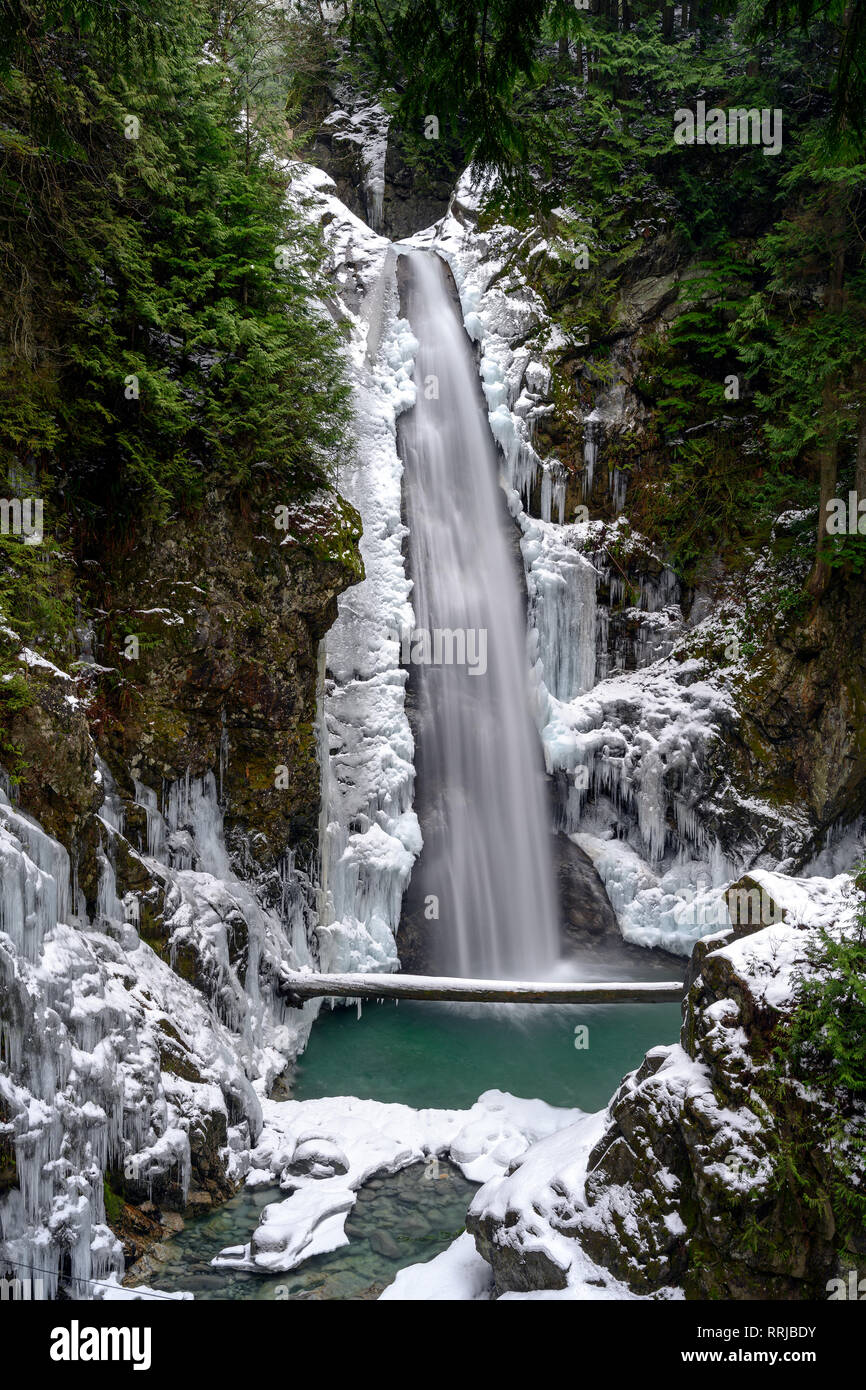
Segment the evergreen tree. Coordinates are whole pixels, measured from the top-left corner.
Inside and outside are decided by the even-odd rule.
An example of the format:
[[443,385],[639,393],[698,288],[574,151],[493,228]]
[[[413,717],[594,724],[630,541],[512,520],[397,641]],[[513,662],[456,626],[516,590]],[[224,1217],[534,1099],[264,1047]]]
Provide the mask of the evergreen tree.
[[204,4],[131,7],[119,21],[95,8],[31,0],[4,11],[6,75],[0,100],[0,248],[4,337],[0,397],[0,438],[8,463],[23,459],[62,482],[69,503],[97,518],[111,507],[119,520],[200,501],[212,477],[246,488],[257,478],[279,479],[289,495],[302,495],[326,482],[343,437],[347,399],[335,334],[314,301],[311,275],[319,255],[314,238],[285,206],[285,182],[250,114],[255,79],[254,28],[243,31]]

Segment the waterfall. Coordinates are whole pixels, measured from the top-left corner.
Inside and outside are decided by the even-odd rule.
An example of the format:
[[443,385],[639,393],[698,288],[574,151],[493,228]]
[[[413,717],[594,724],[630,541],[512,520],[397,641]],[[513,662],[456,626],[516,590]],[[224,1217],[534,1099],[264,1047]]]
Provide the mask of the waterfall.
[[521,610],[517,565],[508,552],[504,501],[497,482],[497,455],[480,395],[471,347],[450,297],[444,265],[432,254],[413,250],[406,253],[408,318],[419,345],[415,364],[416,404],[402,420],[401,447],[404,458],[415,632],[403,641],[404,655],[417,669],[419,696],[418,764],[435,797],[435,810],[424,827],[425,847],[415,873],[420,876],[437,965],[461,975],[543,978],[557,959],[558,934],[540,753],[529,712],[525,617]]

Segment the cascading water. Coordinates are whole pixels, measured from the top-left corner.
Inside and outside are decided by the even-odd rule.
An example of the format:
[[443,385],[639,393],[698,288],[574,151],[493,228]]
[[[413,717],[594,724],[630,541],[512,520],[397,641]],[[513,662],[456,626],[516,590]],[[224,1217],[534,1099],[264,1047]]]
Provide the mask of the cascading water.
[[444,265],[431,253],[410,250],[405,256],[407,315],[419,345],[415,366],[417,402],[401,424],[401,450],[404,456],[415,628],[407,655],[417,669],[419,693],[419,759],[427,784],[435,789],[435,808],[424,827],[425,847],[415,871],[423,894],[438,903],[438,918],[429,922],[437,966],[463,976],[544,978],[558,956],[558,931],[540,754],[529,713],[525,624],[518,593],[517,570],[508,553],[495,447],[480,397],[473,353],[450,297]]

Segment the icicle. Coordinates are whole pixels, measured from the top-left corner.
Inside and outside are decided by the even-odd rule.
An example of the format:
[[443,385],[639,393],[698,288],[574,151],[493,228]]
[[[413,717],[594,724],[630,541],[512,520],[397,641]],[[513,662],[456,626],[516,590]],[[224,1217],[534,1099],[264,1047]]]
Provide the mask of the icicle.
[[157,792],[146,786],[137,779],[133,778],[134,791],[136,804],[145,810],[147,830],[147,855],[162,862],[165,852],[165,842],[167,837],[165,821],[159,810]]
[[598,445],[597,438],[597,426],[601,418],[598,412],[594,410],[584,420],[584,441],[583,445],[584,463],[584,469],[582,493],[584,502],[588,502],[592,492]]

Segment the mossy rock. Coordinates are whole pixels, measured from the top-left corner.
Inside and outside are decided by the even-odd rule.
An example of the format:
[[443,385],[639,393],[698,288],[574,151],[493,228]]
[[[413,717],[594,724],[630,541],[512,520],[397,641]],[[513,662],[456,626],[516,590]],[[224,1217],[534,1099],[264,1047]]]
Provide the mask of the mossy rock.
[[11,1114],[4,1100],[0,1096],[0,1197],[4,1196],[6,1192],[18,1186],[17,1160]]
[[193,1061],[189,1049],[179,1033],[168,1020],[160,1019],[157,1026],[159,1031],[158,1044],[160,1056],[160,1069],[185,1081],[202,1084],[205,1079]]

